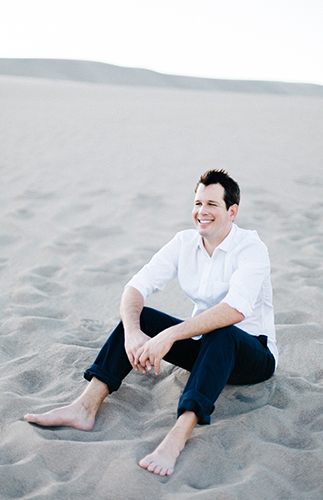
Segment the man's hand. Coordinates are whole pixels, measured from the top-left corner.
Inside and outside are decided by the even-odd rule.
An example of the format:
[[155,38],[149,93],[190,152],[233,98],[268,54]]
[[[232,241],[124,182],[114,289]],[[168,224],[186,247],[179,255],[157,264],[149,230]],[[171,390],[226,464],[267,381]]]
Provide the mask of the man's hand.
[[129,360],[134,370],[136,371],[140,370],[143,374],[147,371],[151,371],[152,367],[149,361],[143,365],[136,359],[136,355],[139,349],[140,350],[151,338],[139,329],[128,332],[125,333],[125,350]]
[[136,354],[134,364],[139,364],[139,366],[146,366],[150,371],[154,365],[155,374],[158,375],[160,371],[160,363],[163,357],[168,353],[174,343],[170,340],[169,329],[160,332],[155,338],[151,338],[142,345],[138,350]]

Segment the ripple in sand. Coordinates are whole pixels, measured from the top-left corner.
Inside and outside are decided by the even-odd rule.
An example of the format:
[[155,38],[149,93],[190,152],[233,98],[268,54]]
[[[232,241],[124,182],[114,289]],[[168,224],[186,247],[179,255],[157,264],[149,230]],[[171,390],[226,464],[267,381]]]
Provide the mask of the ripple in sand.
[[53,480],[52,474],[44,468],[44,463],[41,457],[37,454],[33,454],[23,461],[13,465],[5,465],[0,468],[0,474],[1,494],[3,499],[32,498],[28,495],[33,495],[34,499],[37,494],[43,495],[44,491],[44,488],[52,484]]
[[41,266],[33,268],[32,268],[31,272],[37,275],[44,277],[51,277],[57,274],[61,269],[61,267],[57,266]]
[[18,291],[13,292],[11,297],[14,302],[18,304],[36,304],[42,302],[48,298],[47,294],[41,293],[36,290],[32,287],[23,287],[17,290]]
[[30,189],[26,189],[18,198],[27,198],[43,200],[54,198],[56,197],[56,193],[53,191],[43,191]]
[[0,247],[3,246],[8,246],[16,243],[19,239],[20,238],[10,235],[3,234],[1,235],[0,236]]
[[320,188],[321,187],[323,183],[322,178],[314,176],[306,175],[302,175],[295,178],[294,181],[296,184],[300,184],[305,186],[316,187]]

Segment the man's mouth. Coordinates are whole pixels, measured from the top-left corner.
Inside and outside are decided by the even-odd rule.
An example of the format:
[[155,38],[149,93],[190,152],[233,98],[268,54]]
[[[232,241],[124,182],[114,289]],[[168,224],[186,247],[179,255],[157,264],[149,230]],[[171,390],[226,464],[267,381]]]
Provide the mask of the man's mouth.
[[198,219],[198,222],[201,224],[207,224],[213,222],[213,220],[210,220]]

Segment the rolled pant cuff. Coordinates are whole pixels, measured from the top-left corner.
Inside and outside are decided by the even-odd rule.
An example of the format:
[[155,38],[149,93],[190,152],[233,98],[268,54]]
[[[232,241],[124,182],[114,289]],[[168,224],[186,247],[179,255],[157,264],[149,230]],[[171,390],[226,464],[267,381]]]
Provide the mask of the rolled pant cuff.
[[99,366],[95,364],[92,364],[84,373],[84,378],[90,382],[93,376],[99,380],[107,385],[110,394],[115,391],[119,389],[120,386],[122,381],[118,379],[112,375],[107,372]]
[[210,425],[210,416],[214,409],[214,404],[211,403],[209,399],[202,394],[194,390],[190,390],[182,395],[179,402],[177,416],[179,416],[186,411],[193,411],[199,419],[198,424],[203,425]]

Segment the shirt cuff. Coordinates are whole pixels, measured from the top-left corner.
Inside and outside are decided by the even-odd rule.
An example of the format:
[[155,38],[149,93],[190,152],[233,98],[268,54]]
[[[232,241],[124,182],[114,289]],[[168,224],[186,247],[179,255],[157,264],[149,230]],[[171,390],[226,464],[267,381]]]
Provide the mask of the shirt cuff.
[[250,316],[252,312],[252,309],[248,301],[241,294],[237,293],[231,291],[220,301],[227,304],[231,307],[235,309],[245,317],[245,318]]
[[128,287],[132,287],[139,291],[143,297],[144,301],[146,301],[146,300],[149,295],[145,286],[142,285],[134,280],[130,280],[124,287],[125,290]]

